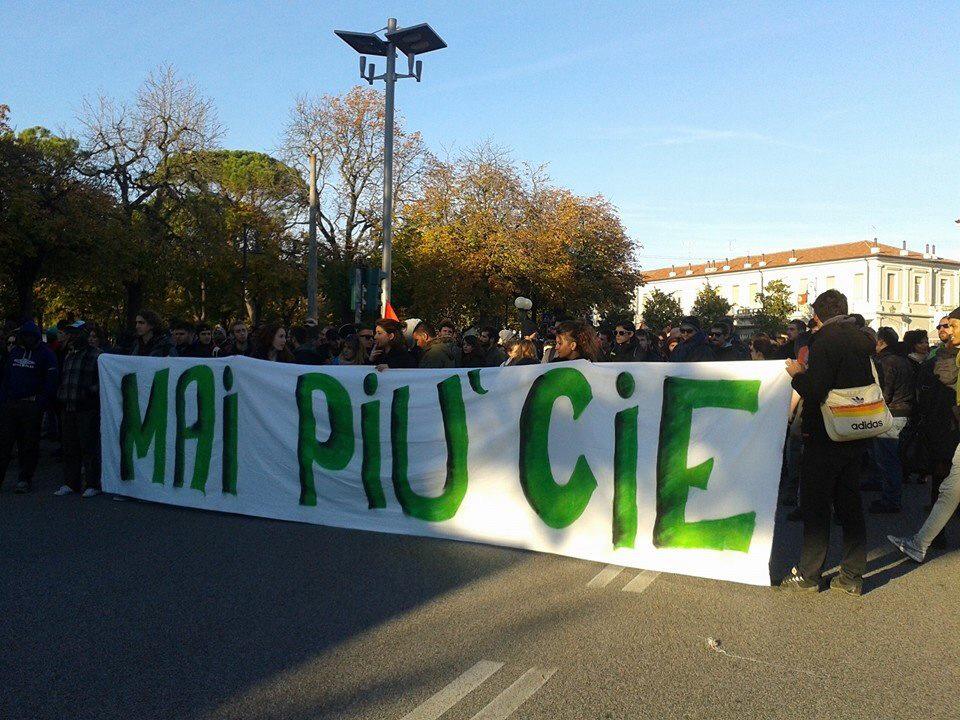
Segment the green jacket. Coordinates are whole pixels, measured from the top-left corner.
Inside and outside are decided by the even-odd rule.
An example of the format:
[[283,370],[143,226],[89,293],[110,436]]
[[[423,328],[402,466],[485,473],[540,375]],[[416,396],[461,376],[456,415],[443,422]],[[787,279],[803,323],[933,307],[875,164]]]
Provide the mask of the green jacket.
[[419,363],[419,368],[455,368],[460,366],[462,355],[460,349],[453,341],[440,338],[436,338],[427,343],[422,352]]

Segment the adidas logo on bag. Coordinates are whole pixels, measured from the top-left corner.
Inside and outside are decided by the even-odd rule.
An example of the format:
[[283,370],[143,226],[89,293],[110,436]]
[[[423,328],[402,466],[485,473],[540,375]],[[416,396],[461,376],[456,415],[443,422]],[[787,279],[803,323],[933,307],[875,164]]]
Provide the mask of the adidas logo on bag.
[[851,430],[862,430],[882,427],[884,423],[881,421],[863,421],[859,423],[855,423],[851,424]]
[[856,403],[861,404],[864,402],[864,398],[858,396],[854,396],[850,398],[851,400],[852,401]]

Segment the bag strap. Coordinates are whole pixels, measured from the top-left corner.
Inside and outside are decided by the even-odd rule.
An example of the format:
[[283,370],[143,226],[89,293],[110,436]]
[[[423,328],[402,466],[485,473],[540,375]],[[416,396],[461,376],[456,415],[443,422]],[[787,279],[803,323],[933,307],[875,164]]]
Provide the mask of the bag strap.
[[882,388],[878,375],[876,367],[876,363],[874,361],[872,357],[868,359],[874,380],[875,383]]

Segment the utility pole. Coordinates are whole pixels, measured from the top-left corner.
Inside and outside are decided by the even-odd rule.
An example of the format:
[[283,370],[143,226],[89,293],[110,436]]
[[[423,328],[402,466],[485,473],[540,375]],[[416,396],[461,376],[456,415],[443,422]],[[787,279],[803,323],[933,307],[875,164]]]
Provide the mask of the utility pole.
[[310,176],[309,195],[309,221],[308,268],[307,286],[308,304],[307,315],[309,319],[317,320],[317,232],[318,210],[317,185],[316,154],[312,153],[309,159]]
[[[388,39],[388,50],[386,58],[385,89],[384,167],[383,190],[383,240],[381,269],[383,276],[381,290],[381,307],[385,310],[391,300],[392,282],[392,227],[393,205],[393,162],[394,128],[394,95],[396,79],[396,61],[395,44]],[[396,30],[397,21],[394,17],[387,20],[387,35]]]

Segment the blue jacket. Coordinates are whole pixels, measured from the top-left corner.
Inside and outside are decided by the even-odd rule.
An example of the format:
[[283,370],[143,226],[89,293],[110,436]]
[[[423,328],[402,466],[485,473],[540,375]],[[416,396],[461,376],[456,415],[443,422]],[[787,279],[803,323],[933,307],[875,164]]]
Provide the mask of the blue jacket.
[[36,336],[37,344],[31,349],[17,345],[12,348],[0,372],[0,402],[13,401],[33,397],[41,404],[45,404],[55,398],[59,378],[57,358],[46,344],[39,342],[40,332],[35,323],[27,322],[21,329],[22,334]]

